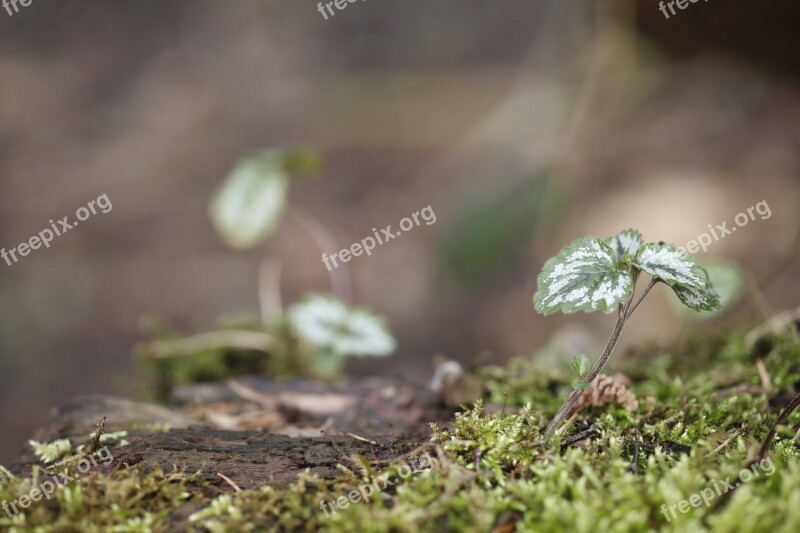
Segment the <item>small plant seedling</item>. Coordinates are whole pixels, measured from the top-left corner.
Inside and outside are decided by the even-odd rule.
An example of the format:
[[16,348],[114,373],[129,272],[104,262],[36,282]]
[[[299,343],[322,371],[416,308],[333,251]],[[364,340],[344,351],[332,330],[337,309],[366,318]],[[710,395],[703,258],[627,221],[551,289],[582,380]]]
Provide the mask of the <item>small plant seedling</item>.
[[[565,313],[601,311],[608,313],[617,310],[617,319],[611,335],[599,359],[587,370],[588,360],[584,361],[578,356],[572,360],[572,367],[580,377],[573,385],[573,391],[544,432],[547,440],[573,406],[602,370],[610,357],[628,319],[644,298],[657,283],[664,283],[670,287],[683,304],[697,312],[714,310],[720,307],[719,296],[713,288],[707,272],[688,254],[665,242],[644,244],[641,232],[628,229],[611,238],[603,239],[589,236],[574,241],[562,249],[557,255],[546,262],[538,278],[538,287],[532,301],[538,314],[549,315],[559,310]],[[638,297],[634,299],[636,282],[643,271],[650,276],[651,280]]]
[[584,382],[583,380],[586,374],[590,371],[592,364],[590,360],[583,354],[579,354],[574,356],[571,362],[571,367],[578,378],[572,383],[572,388],[576,390],[584,390],[588,389],[590,385]]

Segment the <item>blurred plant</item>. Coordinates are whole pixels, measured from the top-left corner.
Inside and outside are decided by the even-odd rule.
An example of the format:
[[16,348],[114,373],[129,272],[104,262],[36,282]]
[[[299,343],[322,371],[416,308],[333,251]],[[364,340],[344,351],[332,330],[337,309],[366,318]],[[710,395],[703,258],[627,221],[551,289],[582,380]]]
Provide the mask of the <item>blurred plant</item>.
[[[734,261],[721,261],[709,265],[705,267],[714,290],[719,294],[720,304],[719,309],[708,311],[698,316],[702,319],[709,319],[729,310],[732,306],[738,302],[741,296],[744,282],[740,267]],[[670,305],[676,313],[682,316],[698,317],[697,313],[691,313],[689,309],[678,302],[674,300],[670,300]]]
[[302,177],[316,174],[320,168],[320,159],[314,152],[303,150],[288,151],[268,150],[242,160],[235,165],[232,171],[215,195],[210,205],[209,212],[214,225],[226,243],[235,248],[246,249],[260,244],[276,230],[288,202],[289,183],[292,176]]
[[288,322],[295,332],[313,348],[314,356],[313,363],[316,368],[332,373],[338,372],[343,358],[347,356],[386,356],[391,354],[396,346],[396,342],[389,332],[383,320],[367,310],[363,309],[348,308],[343,302],[329,296],[315,294],[292,306],[286,313]]
[[[259,281],[260,324],[241,321],[216,330],[181,338],[163,330],[155,334],[160,339],[142,346],[139,351],[148,361],[155,361],[160,394],[163,398],[175,384],[218,380],[239,374],[264,372],[274,376],[292,376],[311,375],[330,377],[338,375],[344,356],[388,355],[395,349],[395,341],[379,319],[366,311],[348,308],[350,284],[346,267],[329,272],[332,288],[338,298],[315,295],[284,313],[280,295],[280,260],[268,256],[261,263]],[[285,212],[291,214],[322,251],[340,249],[331,233],[308,212],[288,205],[290,183],[293,178],[310,176],[318,172],[321,166],[319,156],[308,150],[273,150],[257,153],[238,162],[213,197],[209,209],[211,220],[224,241],[235,249],[244,250],[261,244],[276,231]]]
[[474,285],[483,284],[505,271],[517,263],[525,246],[539,228],[555,220],[563,209],[565,201],[564,194],[557,186],[557,182],[548,170],[543,170],[494,197],[482,198],[478,204],[467,210],[449,231],[442,249],[442,263],[448,277],[464,285]]
[[[673,246],[662,242],[645,244],[641,234],[635,230],[626,230],[615,236],[604,240],[594,237],[584,237],[573,242],[561,250],[557,255],[546,262],[538,278],[538,287],[533,299],[536,311],[546,316],[560,310],[566,313],[601,310],[608,313],[617,308],[617,320],[608,342],[599,359],[585,375],[580,383],[573,385],[574,390],[545,431],[545,439],[549,438],[559,423],[565,418],[586,388],[590,385],[601,371],[610,357],[627,320],[656,283],[662,282],[670,286],[683,304],[696,311],[711,311],[720,307],[719,296],[712,287],[708,274],[692,257]],[[636,282],[642,271],[652,278],[641,294],[634,302]],[[580,359],[574,365],[582,376],[583,365]]]

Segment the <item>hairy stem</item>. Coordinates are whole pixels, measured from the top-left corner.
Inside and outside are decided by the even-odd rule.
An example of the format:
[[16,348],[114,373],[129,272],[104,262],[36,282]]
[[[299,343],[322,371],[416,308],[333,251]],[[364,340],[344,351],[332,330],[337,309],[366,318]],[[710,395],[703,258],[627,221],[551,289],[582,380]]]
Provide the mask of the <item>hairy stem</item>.
[[[617,320],[611,335],[601,356],[583,380],[583,383],[590,384],[600,372],[608,360],[618,340],[626,321],[625,309],[627,306],[620,305]],[[555,429],[566,417],[583,392],[583,390],[574,390],[556,415],[549,424],[544,435],[545,440],[549,439]]]
[[[618,341],[625,323],[631,314],[656,283],[655,279],[651,281],[634,304],[633,301],[635,290],[635,283],[639,273],[634,271],[633,276],[634,282],[634,287],[628,300],[624,305],[620,304],[618,309],[617,320],[611,335],[600,357],[595,363],[582,382],[589,386],[601,371],[609,359]],[[579,389],[573,391],[559,411],[549,424],[545,432],[544,439],[549,439],[558,425],[569,415],[569,413],[584,391]]]

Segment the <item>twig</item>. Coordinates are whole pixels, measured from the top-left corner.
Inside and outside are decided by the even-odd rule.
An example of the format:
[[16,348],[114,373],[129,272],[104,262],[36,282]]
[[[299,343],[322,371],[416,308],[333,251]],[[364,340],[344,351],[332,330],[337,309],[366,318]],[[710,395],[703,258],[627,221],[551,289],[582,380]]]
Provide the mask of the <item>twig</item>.
[[561,443],[561,447],[562,449],[572,445],[573,444],[580,441],[592,436],[599,436],[600,434],[595,424],[592,424],[589,428],[565,439]]
[[378,445],[378,443],[350,432],[347,432],[346,435],[357,440],[375,445]]
[[633,428],[634,439],[633,441],[634,451],[634,455],[631,463],[629,469],[634,475],[638,475],[638,465],[640,446],[641,434],[637,428]]
[[786,421],[789,416],[800,404],[800,394],[795,396],[783,410],[771,427],[767,435],[757,453],[755,458],[747,465],[748,468],[757,462],[761,461],[765,457],[770,445],[776,434],[778,426]]
[[576,412],[571,415],[561,427],[556,430],[556,435],[564,434],[577,418],[579,413]]
[[721,451],[735,438],[744,430],[746,426],[742,424],[742,427],[738,429],[730,435],[723,440],[713,451],[707,453],[704,457],[709,457],[715,455]]
[[216,475],[222,479],[226,482],[233,488],[235,492],[241,492],[242,489],[234,482],[229,478],[223,474],[218,472]]
[[107,418],[104,416],[97,424],[97,428],[90,438],[90,442],[89,446],[84,455],[88,456],[94,453],[99,449],[100,449],[101,439],[105,432],[105,426]]
[[274,342],[274,338],[269,334],[262,332],[239,330],[220,330],[200,334],[176,340],[151,342],[146,345],[147,351],[152,357],[161,358],[188,356],[206,350],[225,348],[234,348],[246,350],[268,351]]
[[[797,394],[783,410],[771,427],[761,446],[753,459],[746,464],[743,469],[748,469],[757,463],[764,459],[769,449],[769,447],[777,432],[777,429],[800,404],[800,394]],[[703,521],[705,524],[708,517],[719,509],[726,506],[736,489],[742,485],[736,484],[731,490],[727,491],[717,500],[713,504],[708,513],[704,516]]]
[[756,364],[759,374],[764,392],[768,394],[772,392],[771,380],[762,358],[757,356]]
[[282,266],[280,260],[273,258],[263,258],[260,264],[259,271],[259,304],[262,321],[265,325],[268,324],[282,314],[283,310],[281,295],[281,274]]

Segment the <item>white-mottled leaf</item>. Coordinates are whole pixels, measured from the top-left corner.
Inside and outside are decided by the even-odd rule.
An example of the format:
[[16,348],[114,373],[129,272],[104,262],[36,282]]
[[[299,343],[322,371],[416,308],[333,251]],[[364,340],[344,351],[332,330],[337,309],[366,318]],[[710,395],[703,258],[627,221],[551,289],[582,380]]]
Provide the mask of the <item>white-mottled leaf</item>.
[[706,276],[703,270],[699,268],[694,259],[686,253],[669,244],[657,243],[651,243],[644,246],[640,251],[633,264],[638,268],[671,286],[679,286],[689,289],[695,289],[700,290],[704,288],[706,283]]
[[286,312],[289,323],[298,334],[315,348],[329,352],[336,357],[353,356],[385,356],[390,354],[396,349],[396,341],[389,332],[383,320],[365,309],[350,308],[339,300],[329,296],[313,295],[293,306]]
[[617,259],[621,259],[625,253],[635,257],[639,250],[643,245],[643,237],[639,231],[631,229],[627,229],[612,237],[606,240],[607,244],[616,252]]
[[616,253],[606,242],[595,237],[584,237],[573,242],[561,250],[558,255],[547,261],[538,279],[538,287],[534,299],[534,306],[537,312],[547,315],[559,310],[566,313],[601,310],[605,312],[613,311],[619,303],[624,302],[629,296],[634,282],[628,268],[617,268]]
[[225,241],[231,246],[242,249],[255,246],[275,230],[287,201],[288,187],[288,176],[282,155],[278,152],[267,152],[260,156],[243,160],[236,165],[213,199],[210,208],[210,214],[215,226]]
[[688,289],[680,287],[673,287],[677,296],[684,305],[682,306],[676,302],[676,307],[683,310],[687,308],[697,311],[706,311],[703,315],[704,319],[717,314],[709,311],[717,311],[725,308],[735,302],[741,292],[743,281],[738,268],[734,263],[720,263],[709,266],[703,273],[708,278],[708,285],[702,289]]

